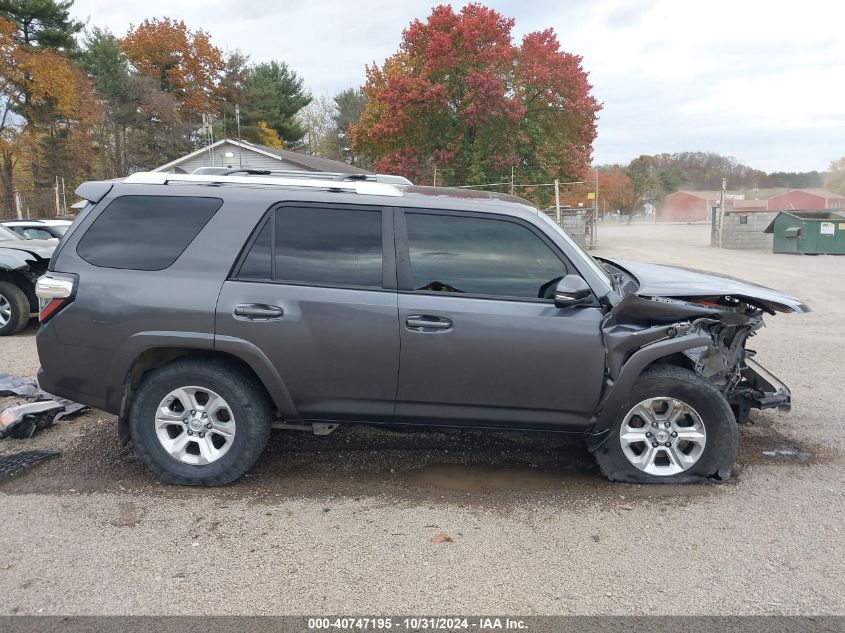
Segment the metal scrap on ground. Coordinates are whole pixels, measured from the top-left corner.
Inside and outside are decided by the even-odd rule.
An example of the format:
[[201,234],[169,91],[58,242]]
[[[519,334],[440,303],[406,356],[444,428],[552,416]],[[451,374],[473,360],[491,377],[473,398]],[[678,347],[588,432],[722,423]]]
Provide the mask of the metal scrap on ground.
[[0,480],[5,478],[16,472],[46,459],[59,455],[58,451],[51,449],[38,449],[17,453],[0,458]]
[[4,391],[4,387],[15,390],[16,395],[30,395],[29,402],[15,404],[0,411],[0,437],[27,438],[31,437],[38,431],[49,427],[63,418],[76,414],[87,407],[79,403],[45,393],[36,394],[37,384],[30,379],[13,377],[7,374],[0,374],[0,395],[10,395],[10,391]]

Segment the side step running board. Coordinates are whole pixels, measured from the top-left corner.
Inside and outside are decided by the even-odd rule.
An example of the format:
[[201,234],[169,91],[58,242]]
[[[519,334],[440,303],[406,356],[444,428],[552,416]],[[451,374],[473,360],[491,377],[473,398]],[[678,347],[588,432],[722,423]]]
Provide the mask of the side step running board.
[[308,431],[312,432],[316,435],[327,435],[329,434],[338,428],[339,424],[335,423],[321,423],[289,424],[281,420],[275,420],[272,424],[273,429]]

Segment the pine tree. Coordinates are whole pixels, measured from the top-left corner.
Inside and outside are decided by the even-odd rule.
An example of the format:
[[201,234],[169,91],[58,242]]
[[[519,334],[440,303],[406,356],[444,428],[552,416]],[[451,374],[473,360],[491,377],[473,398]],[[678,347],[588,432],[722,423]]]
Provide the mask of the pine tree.
[[76,49],[76,42],[74,36],[84,28],[84,23],[70,18],[70,10],[74,0],[0,0],[0,18],[4,18],[12,22],[17,26],[21,44],[41,48],[49,48],[69,52]]

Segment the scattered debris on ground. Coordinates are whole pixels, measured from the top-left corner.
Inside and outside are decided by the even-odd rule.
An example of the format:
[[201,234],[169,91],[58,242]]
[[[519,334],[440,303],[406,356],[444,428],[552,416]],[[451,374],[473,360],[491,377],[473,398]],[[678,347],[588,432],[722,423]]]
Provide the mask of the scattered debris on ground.
[[0,373],[0,396],[4,397],[13,395],[22,396],[34,396],[38,390],[38,386],[36,382],[29,378],[21,377],[17,377],[4,373]]
[[76,414],[87,408],[86,406],[69,400],[52,396],[48,394],[40,394],[34,401],[13,405],[6,408],[0,413],[0,438],[9,437],[20,439],[32,437],[37,431],[48,428],[63,418]]
[[453,543],[454,541],[449,535],[444,533],[440,533],[435,535],[430,538],[433,543]]
[[16,453],[0,458],[0,479],[3,479],[25,468],[55,456],[60,455],[58,451],[51,449],[39,449]]
[[795,461],[801,463],[805,463],[809,462],[812,456],[811,452],[801,450],[793,446],[785,445],[771,450],[766,450],[761,453],[765,456],[778,461]]

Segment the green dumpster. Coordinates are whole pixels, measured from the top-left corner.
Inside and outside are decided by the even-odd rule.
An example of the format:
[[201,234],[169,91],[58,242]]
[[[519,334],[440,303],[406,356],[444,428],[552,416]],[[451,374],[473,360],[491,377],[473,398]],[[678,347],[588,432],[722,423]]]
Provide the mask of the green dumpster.
[[773,234],[773,252],[778,253],[819,254],[845,254],[845,213],[828,210],[796,210],[780,212],[763,232]]

